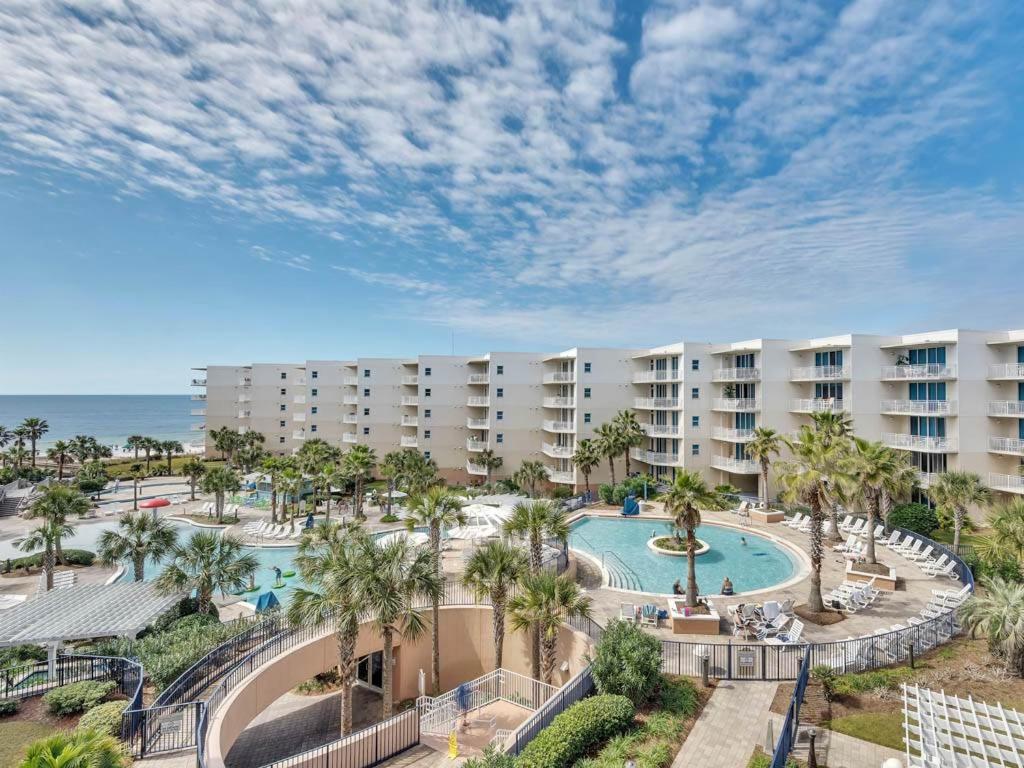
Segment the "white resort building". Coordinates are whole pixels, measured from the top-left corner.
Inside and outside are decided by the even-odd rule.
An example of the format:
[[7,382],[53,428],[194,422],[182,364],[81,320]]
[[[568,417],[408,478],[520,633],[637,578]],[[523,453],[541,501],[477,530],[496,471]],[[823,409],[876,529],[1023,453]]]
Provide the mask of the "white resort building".
[[[996,492],[1023,494],[1024,478],[1017,472],[1024,458],[1024,331],[953,330],[893,336],[846,335],[798,340],[758,339],[720,344],[688,341],[650,349],[575,348],[559,353],[494,352],[479,356],[427,356],[231,366],[212,365],[196,369],[192,382],[204,421],[193,428],[204,432],[225,427],[262,432],[269,450],[287,455],[314,436],[343,448],[365,443],[380,455],[401,448],[416,448],[435,460],[447,480],[482,481],[487,471],[473,459],[488,448],[504,461],[491,475],[495,479],[511,474],[525,459],[543,461],[551,483],[580,486],[584,479],[570,460],[576,445],[622,409],[634,410],[650,440],[630,453],[630,467],[668,480],[681,467],[701,470],[713,483],[728,482],[748,492],[757,492],[759,467],[744,452],[754,427],[766,426],[789,435],[819,410],[843,410],[851,415],[857,435],[911,452],[925,487],[939,473],[951,468],[978,472]],[[592,484],[609,479],[606,461],[592,472]],[[204,448],[213,455],[213,443],[207,436]]]

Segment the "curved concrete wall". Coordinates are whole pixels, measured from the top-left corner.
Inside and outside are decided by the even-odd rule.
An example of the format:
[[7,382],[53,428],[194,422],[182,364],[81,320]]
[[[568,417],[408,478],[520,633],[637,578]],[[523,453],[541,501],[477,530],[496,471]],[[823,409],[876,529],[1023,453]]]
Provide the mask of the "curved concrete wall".
[[[266,663],[235,688],[220,706],[209,727],[207,760],[209,768],[224,768],[224,759],[240,734],[250,722],[281,696],[303,681],[336,665],[339,657],[333,632],[296,647]],[[494,651],[492,625],[492,609],[488,606],[441,607],[439,627],[441,655],[441,689],[446,692],[464,681],[476,678],[494,669]],[[429,630],[415,640],[395,639],[395,665],[394,696],[396,701],[417,697],[418,670],[423,669],[429,680],[431,661],[431,641]],[[567,663],[567,671],[556,670],[554,684],[559,687],[585,666],[584,656],[591,651],[591,639],[584,634],[563,626],[558,643],[558,666]],[[529,676],[530,666],[526,634],[512,632],[506,627],[503,654],[503,668]],[[382,649],[381,639],[368,623],[362,625],[356,651],[357,657]]]

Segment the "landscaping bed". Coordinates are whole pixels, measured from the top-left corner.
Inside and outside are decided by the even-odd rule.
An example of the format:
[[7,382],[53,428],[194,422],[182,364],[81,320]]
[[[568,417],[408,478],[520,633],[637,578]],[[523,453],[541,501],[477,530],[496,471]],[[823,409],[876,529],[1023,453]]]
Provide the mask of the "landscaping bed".
[[58,717],[50,714],[39,695],[22,701],[19,710],[16,714],[0,718],[0,768],[16,768],[24,757],[25,750],[32,742],[45,737],[56,731],[71,730],[77,726],[80,715]]

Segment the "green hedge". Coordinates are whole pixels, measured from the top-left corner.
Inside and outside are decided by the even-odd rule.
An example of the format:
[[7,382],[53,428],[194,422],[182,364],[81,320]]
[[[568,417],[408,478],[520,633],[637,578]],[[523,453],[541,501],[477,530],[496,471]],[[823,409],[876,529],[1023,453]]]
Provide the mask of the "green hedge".
[[14,715],[19,711],[20,703],[18,699],[5,699],[0,701],[0,718]]
[[609,624],[596,647],[591,667],[597,690],[603,694],[616,694],[625,696],[637,705],[643,704],[656,688],[661,678],[661,641],[634,624],[616,620]]
[[112,681],[79,681],[47,692],[42,699],[51,714],[59,716],[64,716],[81,713],[94,707],[104,700],[114,689],[117,685]]
[[117,736],[121,733],[122,715],[129,704],[125,701],[110,701],[91,708],[81,717],[77,727],[81,730],[94,730],[110,736]]
[[[43,552],[37,552],[23,557],[4,560],[2,572],[6,573],[27,567],[42,568]],[[87,566],[93,565],[96,555],[91,551],[76,549],[65,549],[63,553],[65,562],[70,565]]]
[[924,536],[929,536],[939,525],[936,513],[925,505],[918,503],[909,503],[896,506],[890,513],[888,519],[889,526],[895,528],[902,528]]
[[568,768],[600,743],[622,732],[631,725],[635,717],[635,709],[631,701],[623,696],[603,694],[584,699],[562,712],[527,745],[517,759],[517,768]]

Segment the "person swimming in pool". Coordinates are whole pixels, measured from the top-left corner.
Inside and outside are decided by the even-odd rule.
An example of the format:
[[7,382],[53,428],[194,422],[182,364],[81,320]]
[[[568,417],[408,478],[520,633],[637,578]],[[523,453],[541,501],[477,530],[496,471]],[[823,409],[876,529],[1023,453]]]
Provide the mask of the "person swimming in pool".
[[743,546],[747,546],[747,542],[745,538],[746,537],[741,536],[741,540],[740,538],[741,544]]

